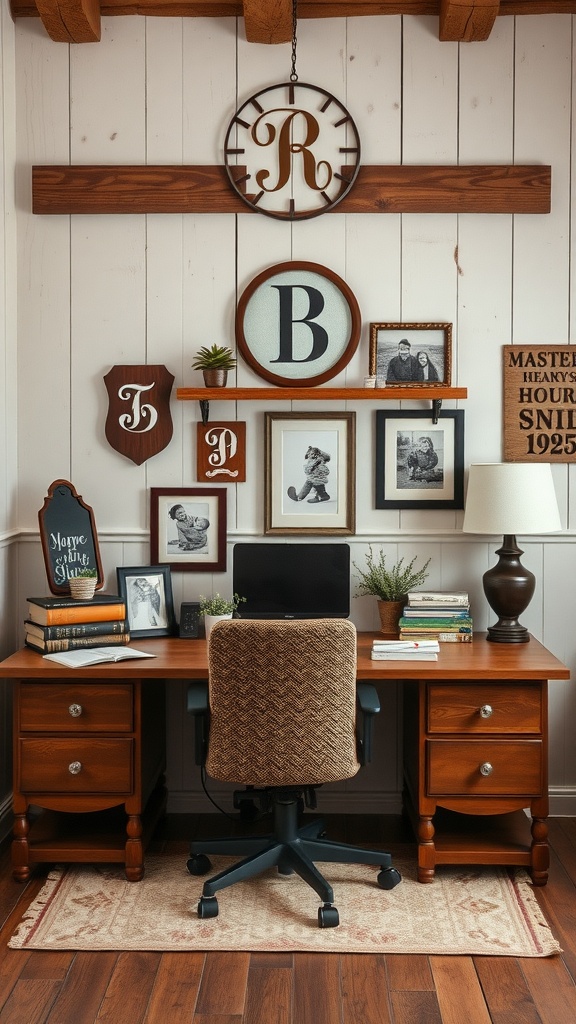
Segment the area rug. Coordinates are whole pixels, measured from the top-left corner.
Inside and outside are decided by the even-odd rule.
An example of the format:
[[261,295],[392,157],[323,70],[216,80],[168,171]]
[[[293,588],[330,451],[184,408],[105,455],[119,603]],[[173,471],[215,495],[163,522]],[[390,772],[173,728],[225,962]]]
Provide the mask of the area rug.
[[[542,914],[526,872],[483,867],[439,867],[433,884],[417,883],[415,862],[395,860],[403,881],[390,892],[377,887],[377,869],[364,866],[332,864],[321,866],[333,886],[341,923],[337,928],[320,929],[317,922],[318,896],[296,875],[284,876],[273,869],[258,878],[232,886],[218,894],[219,914],[215,919],[199,920],[196,909],[203,879],[188,875],[185,856],[147,857],[145,878],[139,883],[126,882],[122,868],[104,865],[79,865],[53,871],[8,944],[13,948],[55,950],[116,950],[185,951],[197,950],[354,952],[492,955],[539,957],[562,952]],[[214,872],[231,862],[226,858],[213,858]]]

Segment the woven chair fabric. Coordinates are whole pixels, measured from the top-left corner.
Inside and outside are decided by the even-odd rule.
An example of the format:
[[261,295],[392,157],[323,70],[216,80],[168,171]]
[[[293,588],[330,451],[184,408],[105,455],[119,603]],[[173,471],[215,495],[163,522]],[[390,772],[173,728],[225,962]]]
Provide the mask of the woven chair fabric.
[[356,701],[356,629],[348,620],[321,619],[283,622],[234,620],[217,623],[212,630],[209,642],[210,735],[206,769],[213,778],[258,787],[314,785],[351,778],[358,770],[355,731]]

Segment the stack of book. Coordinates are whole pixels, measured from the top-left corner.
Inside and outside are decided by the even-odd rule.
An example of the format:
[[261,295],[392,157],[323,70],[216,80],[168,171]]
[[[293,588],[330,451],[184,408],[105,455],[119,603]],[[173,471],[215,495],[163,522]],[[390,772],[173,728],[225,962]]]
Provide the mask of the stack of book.
[[468,593],[463,591],[445,592],[416,591],[408,594],[408,602],[399,621],[399,639],[410,640],[434,639],[440,642],[473,642],[473,626]]
[[438,661],[439,644],[437,640],[431,639],[425,639],[421,641],[411,640],[373,640],[371,655],[371,660],[399,660]]
[[125,602],[118,595],[100,594],[87,601],[74,600],[66,595],[55,597],[28,597],[28,615],[25,621],[25,644],[43,654],[114,645],[124,645],[130,642]]

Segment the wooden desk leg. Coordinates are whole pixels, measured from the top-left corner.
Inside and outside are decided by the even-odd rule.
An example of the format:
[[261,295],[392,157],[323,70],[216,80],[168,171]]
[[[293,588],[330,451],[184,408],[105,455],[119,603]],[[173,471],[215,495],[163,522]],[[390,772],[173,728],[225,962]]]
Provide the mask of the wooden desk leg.
[[15,815],[13,830],[13,840],[11,848],[11,856],[14,880],[20,882],[26,882],[30,878],[31,872],[29,860],[29,851],[28,836],[30,829],[28,818],[26,812]]
[[125,873],[127,880],[134,882],[142,880],[144,873],[144,849],[142,837],[143,833],[142,820],[140,814],[132,814],[128,816],[126,828],[127,836],[127,840],[125,848]]
[[530,872],[534,886],[543,886],[547,884],[548,879],[549,857],[549,848],[547,840],[548,834],[548,827],[546,818],[533,817],[531,825],[532,842],[531,847],[531,867]]
[[432,816],[420,815],[418,823],[418,881],[422,883],[430,883],[434,881],[435,871],[435,856],[434,837],[435,831]]

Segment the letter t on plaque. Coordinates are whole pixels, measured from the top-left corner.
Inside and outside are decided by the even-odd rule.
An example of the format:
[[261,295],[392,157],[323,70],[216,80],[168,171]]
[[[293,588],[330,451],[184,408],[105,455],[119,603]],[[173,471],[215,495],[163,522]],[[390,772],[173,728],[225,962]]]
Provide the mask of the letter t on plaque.
[[207,482],[246,482],[246,422],[232,422],[210,422],[205,424],[197,423],[197,480]]

